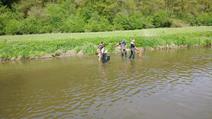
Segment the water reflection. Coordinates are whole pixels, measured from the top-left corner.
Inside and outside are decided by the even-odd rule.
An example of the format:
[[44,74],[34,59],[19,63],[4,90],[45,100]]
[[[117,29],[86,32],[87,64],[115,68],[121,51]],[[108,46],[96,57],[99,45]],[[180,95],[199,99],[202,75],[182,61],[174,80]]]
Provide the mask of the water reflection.
[[145,53],[143,57],[135,60],[122,59],[117,56],[112,56],[111,61],[106,64],[98,63],[95,57],[74,58],[46,61],[35,61],[26,63],[12,64],[0,64],[0,118],[87,118],[112,118],[116,119],[131,118],[141,118],[146,119],[157,118],[161,119],[168,118],[185,118],[189,119],[198,118],[210,119],[212,117],[211,113],[212,107],[212,87],[212,49],[193,49],[192,50],[160,51],[149,52]]

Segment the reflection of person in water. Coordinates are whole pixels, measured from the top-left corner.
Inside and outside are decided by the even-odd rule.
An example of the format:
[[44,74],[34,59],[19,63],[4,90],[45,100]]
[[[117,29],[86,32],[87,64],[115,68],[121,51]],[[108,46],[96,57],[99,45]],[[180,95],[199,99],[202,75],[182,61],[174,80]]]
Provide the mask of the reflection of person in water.
[[[103,79],[107,80],[106,66],[108,66],[102,63],[100,63],[99,66],[99,72],[100,76],[99,74],[100,78],[101,79]],[[105,80],[102,80],[103,81]]]

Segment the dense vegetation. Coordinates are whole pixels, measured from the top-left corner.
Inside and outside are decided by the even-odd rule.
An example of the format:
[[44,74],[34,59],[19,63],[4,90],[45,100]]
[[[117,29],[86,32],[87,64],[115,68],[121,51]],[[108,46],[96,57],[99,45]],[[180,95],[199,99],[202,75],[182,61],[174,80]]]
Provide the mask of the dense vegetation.
[[212,25],[212,0],[0,0],[0,35],[9,34],[32,34],[36,33],[69,32],[107,31],[118,30],[130,30],[147,28],[168,27],[194,26],[199,25]]
[[106,50],[113,51],[118,43],[123,39],[126,39],[129,48],[130,38],[135,38],[137,47],[152,48],[174,48],[182,46],[190,47],[197,46],[207,46],[212,47],[212,26],[203,27],[196,27],[174,28],[166,28],[148,29],[138,30],[120,31],[106,32],[84,33],[60,33],[48,34],[26,35],[16,35],[12,36],[10,35],[0,36],[0,61],[19,59],[24,59],[37,58],[48,55],[48,57],[52,57],[59,56],[70,51],[74,51],[76,55],[76,53],[82,52],[85,54],[95,54],[96,50],[98,44],[103,40],[106,45]]

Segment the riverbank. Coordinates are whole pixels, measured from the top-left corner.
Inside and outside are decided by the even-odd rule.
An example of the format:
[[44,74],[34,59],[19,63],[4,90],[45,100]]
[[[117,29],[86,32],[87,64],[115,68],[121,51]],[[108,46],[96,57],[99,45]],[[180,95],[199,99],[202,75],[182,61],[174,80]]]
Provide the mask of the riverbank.
[[67,33],[45,34],[22,35],[8,36],[0,36],[0,62],[7,61],[12,61],[26,59],[41,59],[57,57],[68,57],[78,55],[78,56],[95,54],[97,46],[102,40],[106,44],[106,48],[107,48],[109,52],[113,52],[116,47],[116,44],[122,40],[122,39],[126,39],[127,43],[129,43],[131,37],[135,38],[137,47],[141,47],[147,49],[166,49],[184,47],[211,47],[212,43],[212,26],[203,26],[199,27],[172,28],[145,29],[141,30],[124,31],[104,32],[79,33]]

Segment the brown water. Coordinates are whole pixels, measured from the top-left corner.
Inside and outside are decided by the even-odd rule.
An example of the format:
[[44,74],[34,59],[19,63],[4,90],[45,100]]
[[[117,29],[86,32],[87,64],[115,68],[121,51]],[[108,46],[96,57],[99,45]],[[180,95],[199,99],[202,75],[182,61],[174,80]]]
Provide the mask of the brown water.
[[17,118],[59,118],[88,119],[212,119],[212,49],[180,49],[182,50],[160,51],[146,52],[142,58],[137,58],[135,61],[123,60],[118,56],[112,56],[111,61],[107,64],[98,63],[96,57],[73,58],[49,60],[45,61],[33,61],[29,62],[0,64],[0,118],[6,119]]

